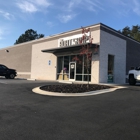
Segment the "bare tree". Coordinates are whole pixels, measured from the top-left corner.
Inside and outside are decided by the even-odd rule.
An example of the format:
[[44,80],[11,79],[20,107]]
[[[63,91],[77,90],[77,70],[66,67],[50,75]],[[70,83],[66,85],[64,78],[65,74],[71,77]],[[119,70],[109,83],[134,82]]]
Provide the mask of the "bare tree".
[[[92,39],[91,34],[89,35],[86,34],[90,33],[90,28],[86,29],[87,28],[82,27],[82,36],[80,40],[79,39],[81,46],[82,44],[82,48],[80,50],[80,55],[83,56],[84,56],[85,61],[84,59],[85,64],[84,62],[84,67],[86,68],[87,74],[87,78],[88,84],[87,89],[89,86],[89,70],[91,67],[92,54],[91,45],[92,47],[92,43],[93,37]],[[81,60],[77,57],[79,56],[76,56],[72,59],[74,60],[80,64],[81,64]],[[88,43],[85,42],[87,41]]]

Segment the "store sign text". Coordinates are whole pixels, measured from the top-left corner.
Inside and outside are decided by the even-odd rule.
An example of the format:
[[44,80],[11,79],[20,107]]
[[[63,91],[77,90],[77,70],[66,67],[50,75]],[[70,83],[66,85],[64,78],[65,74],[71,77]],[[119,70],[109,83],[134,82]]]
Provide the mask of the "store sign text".
[[84,36],[84,40],[83,38],[83,34],[80,34],[68,37],[60,39],[59,40],[59,41],[58,44],[59,42],[58,46],[61,47],[65,47],[69,46],[82,44],[87,43],[89,43],[91,38],[90,33],[89,31],[88,34],[87,32]]

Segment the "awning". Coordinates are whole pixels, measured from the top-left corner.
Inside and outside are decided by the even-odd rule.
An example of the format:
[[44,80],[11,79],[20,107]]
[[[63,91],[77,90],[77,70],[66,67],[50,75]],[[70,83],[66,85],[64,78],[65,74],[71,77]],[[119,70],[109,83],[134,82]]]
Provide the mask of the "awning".
[[[90,44],[88,43],[85,44],[75,45],[64,47],[59,47],[50,49],[40,50],[43,52],[51,53],[55,54],[56,53],[65,52],[76,51],[80,50],[82,46],[85,46]],[[94,48],[100,45],[97,44],[93,44],[92,43],[91,48]]]

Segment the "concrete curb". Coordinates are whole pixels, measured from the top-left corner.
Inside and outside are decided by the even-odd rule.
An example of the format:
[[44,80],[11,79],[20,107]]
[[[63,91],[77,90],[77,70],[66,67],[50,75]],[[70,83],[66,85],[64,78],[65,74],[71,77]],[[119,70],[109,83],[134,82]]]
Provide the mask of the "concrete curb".
[[30,78],[26,80],[32,81],[36,81],[36,79]]
[[60,96],[69,97],[84,96],[88,96],[101,94],[111,92],[116,90],[120,88],[127,88],[125,87],[118,86],[118,87],[108,89],[100,90],[93,91],[89,92],[81,93],[63,93],[51,92],[45,91],[40,89],[40,87],[35,87],[37,88],[32,89],[33,92],[38,94],[52,96]]

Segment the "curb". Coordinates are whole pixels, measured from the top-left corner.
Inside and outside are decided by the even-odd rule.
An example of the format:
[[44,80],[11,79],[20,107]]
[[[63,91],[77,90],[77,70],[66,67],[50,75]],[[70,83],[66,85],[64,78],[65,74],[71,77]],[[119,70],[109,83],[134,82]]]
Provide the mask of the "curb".
[[36,81],[36,79],[30,78],[26,80],[32,81]]
[[81,93],[65,93],[51,92],[45,91],[40,89],[40,87],[37,87],[31,90],[34,92],[34,93],[43,95],[54,96],[60,96],[69,97],[84,96],[88,96],[101,94],[111,92],[121,88],[127,88],[125,87],[119,87],[121,86],[113,88],[108,89],[100,90],[93,91]]

